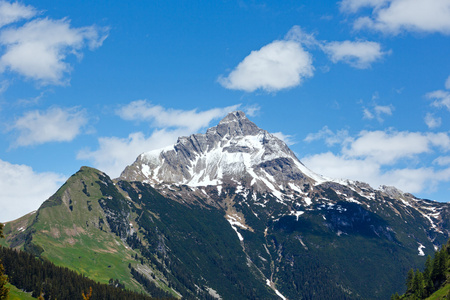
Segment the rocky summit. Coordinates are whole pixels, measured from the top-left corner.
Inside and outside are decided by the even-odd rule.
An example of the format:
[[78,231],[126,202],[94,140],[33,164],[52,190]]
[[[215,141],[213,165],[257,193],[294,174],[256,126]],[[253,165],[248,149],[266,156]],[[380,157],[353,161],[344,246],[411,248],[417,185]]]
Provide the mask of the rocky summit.
[[203,133],[179,138],[175,145],[159,150],[143,153],[114,180],[99,170],[83,167],[35,212],[5,225],[6,246],[22,249],[105,283],[110,278],[124,283],[126,287],[153,295],[170,295],[176,298],[197,299],[388,299],[394,292],[405,292],[405,278],[409,269],[423,266],[427,257],[448,241],[450,229],[450,205],[419,198],[390,186],[375,189],[365,183],[347,180],[334,180],[318,175],[303,165],[283,141],[252,123],[242,111],[229,114],[215,126]]
[[208,129],[205,134],[195,134],[188,137],[180,137],[176,144],[170,147],[141,154],[134,163],[126,168],[120,176],[123,180],[148,182],[153,185],[164,185],[171,184],[198,187],[215,186],[219,188],[232,185],[242,188],[251,189],[256,192],[269,192],[280,197],[284,195],[295,195],[303,192],[305,186],[312,185],[326,181],[323,177],[316,174],[305,167],[283,141],[252,123],[241,110],[229,114],[214,127]]
[[407,206],[415,208],[428,222],[430,231],[442,231],[443,219],[441,213],[447,213],[440,203],[424,201],[390,186],[382,186],[377,190],[365,183],[355,181],[330,179],[315,173],[305,166],[301,162],[283,141],[252,123],[241,110],[230,113],[215,126],[208,129],[205,134],[195,134],[188,137],[180,137],[175,145],[141,154],[136,161],[122,172],[120,179],[128,181],[139,181],[151,184],[164,194],[175,199],[182,197],[184,201],[198,197],[198,189],[209,198],[220,195],[222,191],[234,186],[234,192],[251,196],[254,201],[258,194],[269,195],[286,204],[290,203],[299,206],[306,207],[312,204],[313,199],[321,199],[316,195],[323,195],[324,190],[330,189],[337,195],[338,199],[359,204],[363,203],[369,208],[377,195],[394,199]]

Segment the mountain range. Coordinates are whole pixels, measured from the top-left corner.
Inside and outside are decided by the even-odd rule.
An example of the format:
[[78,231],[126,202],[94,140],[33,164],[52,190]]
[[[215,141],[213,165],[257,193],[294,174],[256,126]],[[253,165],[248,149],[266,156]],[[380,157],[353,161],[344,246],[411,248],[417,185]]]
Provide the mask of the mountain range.
[[96,169],[83,167],[36,211],[6,224],[3,245],[24,250],[102,282],[117,278],[128,289],[151,293],[145,286],[143,278],[177,298],[210,299],[385,299],[396,292],[402,293],[407,272],[424,264],[427,255],[431,255],[449,239],[450,225],[450,208],[448,204],[418,198],[388,185],[376,189],[363,182],[327,178],[311,171],[301,162],[283,141],[252,123],[243,112],[235,111],[204,133],[181,138],[172,146],[142,154],[115,179]]

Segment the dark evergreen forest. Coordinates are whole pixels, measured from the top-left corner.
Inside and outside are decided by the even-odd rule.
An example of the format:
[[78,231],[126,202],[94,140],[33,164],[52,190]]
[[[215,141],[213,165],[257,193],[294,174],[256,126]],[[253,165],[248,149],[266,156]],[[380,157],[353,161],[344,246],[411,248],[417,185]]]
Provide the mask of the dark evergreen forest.
[[[405,294],[400,296],[396,294],[391,297],[392,300],[405,299],[411,300],[420,299],[425,299],[449,283],[448,274],[450,263],[450,240],[438,251],[436,251],[434,257],[428,256],[425,266],[424,271],[410,269],[407,275],[406,283],[407,287]],[[445,299],[450,299],[450,291],[445,297]]]
[[33,298],[42,295],[45,300],[52,299],[78,299],[82,300],[82,293],[88,293],[92,287],[92,295],[91,300],[99,299],[106,300],[120,299],[133,300],[169,299],[170,295],[159,289],[154,286],[149,285],[150,291],[156,298],[122,289],[119,284],[114,284],[115,280],[111,280],[112,284],[109,285],[96,282],[67,268],[55,266],[54,264],[44,259],[38,258],[28,253],[5,247],[0,247],[0,259],[4,265],[5,273],[8,277],[10,283],[23,291],[32,293]]

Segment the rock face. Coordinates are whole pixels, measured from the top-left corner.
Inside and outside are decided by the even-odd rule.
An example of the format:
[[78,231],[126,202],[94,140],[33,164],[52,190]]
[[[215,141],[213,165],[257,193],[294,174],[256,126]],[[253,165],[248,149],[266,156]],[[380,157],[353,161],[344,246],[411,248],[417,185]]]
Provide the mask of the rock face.
[[237,111],[227,115],[218,125],[207,130],[206,134],[195,134],[188,137],[180,137],[174,146],[141,154],[133,164],[125,169],[121,175],[121,179],[131,181],[143,181],[152,184],[178,184],[193,187],[217,186],[234,184],[260,192],[269,192],[280,196],[282,191],[289,194],[304,190],[307,184],[316,184],[327,180],[311,171],[302,164],[284,142],[266,131],[259,128],[247,118],[243,112]]
[[284,142],[273,135],[257,126],[247,118],[242,111],[231,112],[215,126],[208,129],[205,134],[195,134],[188,137],[180,137],[175,145],[141,154],[132,165],[125,168],[120,177],[121,180],[147,182],[164,195],[177,201],[198,203],[198,198],[206,198],[207,204],[215,206],[223,206],[222,198],[228,191],[229,195],[240,195],[251,198],[255,205],[265,205],[268,196],[283,204],[287,212],[281,212],[279,216],[314,207],[321,209],[320,205],[327,205],[342,201],[356,203],[375,212],[381,204],[396,209],[393,203],[384,199],[394,200],[407,210],[412,210],[422,216],[428,224],[427,229],[433,241],[436,232],[448,234],[445,227],[448,214],[446,206],[436,202],[419,199],[390,186],[382,186],[376,190],[366,183],[347,180],[335,180],[318,175],[304,166]]

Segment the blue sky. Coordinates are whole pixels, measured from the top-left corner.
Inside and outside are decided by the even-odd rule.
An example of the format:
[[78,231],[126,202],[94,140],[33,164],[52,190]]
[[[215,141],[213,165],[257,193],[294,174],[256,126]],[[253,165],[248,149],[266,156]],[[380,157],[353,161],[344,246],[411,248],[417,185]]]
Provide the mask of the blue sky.
[[9,221],[35,209],[83,165],[95,167],[115,177],[142,152],[170,145],[180,136],[204,131],[232,110],[241,109],[260,127],[283,138],[306,166],[318,173],[331,177],[365,181],[373,186],[392,185],[419,197],[448,202],[450,189],[450,0],[358,0],[324,1],[117,1],[112,6],[111,1],[40,1],[0,2],[0,221]]

